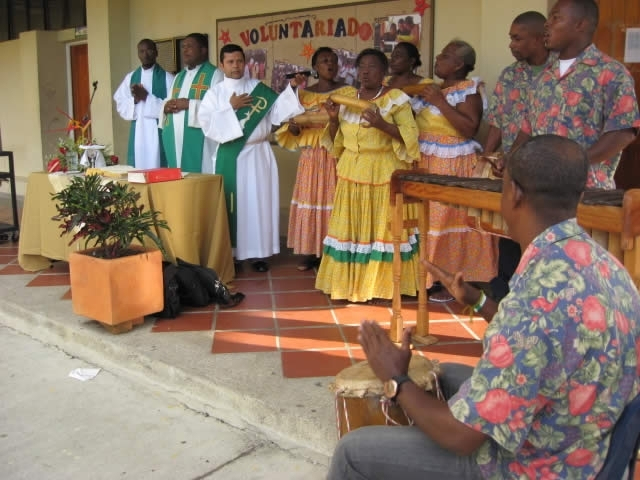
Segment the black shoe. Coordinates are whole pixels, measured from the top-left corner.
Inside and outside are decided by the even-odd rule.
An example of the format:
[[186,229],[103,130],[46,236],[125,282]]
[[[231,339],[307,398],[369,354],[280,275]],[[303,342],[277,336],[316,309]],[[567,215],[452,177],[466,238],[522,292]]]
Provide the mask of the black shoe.
[[269,266],[266,262],[262,261],[254,261],[252,264],[254,271],[263,273],[268,271],[269,270]]
[[432,286],[427,289],[427,295],[430,296],[437,293],[441,292],[444,288],[440,281],[437,281],[433,282]]

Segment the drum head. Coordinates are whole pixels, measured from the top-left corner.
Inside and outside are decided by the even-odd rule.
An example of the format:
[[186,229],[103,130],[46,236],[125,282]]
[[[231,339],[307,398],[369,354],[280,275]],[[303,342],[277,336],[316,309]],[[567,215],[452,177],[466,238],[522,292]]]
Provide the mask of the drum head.
[[[383,383],[376,377],[367,361],[362,361],[344,369],[336,375],[334,382],[330,385],[330,389],[334,392],[346,397],[379,396],[383,394]],[[414,383],[426,390],[432,390],[434,379],[433,373],[438,374],[439,371],[438,366],[422,356],[413,354],[411,358],[408,373]]]

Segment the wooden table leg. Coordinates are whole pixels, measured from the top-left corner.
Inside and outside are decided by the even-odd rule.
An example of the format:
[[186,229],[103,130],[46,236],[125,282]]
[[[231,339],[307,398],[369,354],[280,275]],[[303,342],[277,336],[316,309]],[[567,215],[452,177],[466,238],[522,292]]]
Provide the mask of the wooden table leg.
[[418,305],[416,331],[412,338],[413,343],[424,345],[429,345],[437,342],[437,338],[433,336],[429,335],[429,314],[427,304],[426,281],[426,270],[421,261],[427,257],[427,233],[429,229],[429,216],[430,208],[428,200],[423,200],[420,204],[418,215],[418,227],[420,234],[419,242],[420,260],[418,267],[418,283],[420,287],[418,294]]

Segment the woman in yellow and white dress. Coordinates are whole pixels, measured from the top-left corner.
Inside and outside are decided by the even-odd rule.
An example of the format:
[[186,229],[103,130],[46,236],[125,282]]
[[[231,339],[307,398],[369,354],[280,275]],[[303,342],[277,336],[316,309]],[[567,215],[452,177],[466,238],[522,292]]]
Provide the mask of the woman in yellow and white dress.
[[[301,150],[291,204],[288,228],[287,245],[296,254],[306,255],[298,267],[301,272],[318,266],[322,255],[323,241],[327,233],[329,220],[333,206],[336,181],[336,158],[320,145],[320,137],[326,125],[326,116],[324,120],[300,125],[293,119],[278,130],[275,136],[279,146],[289,150]],[[318,82],[304,89],[298,89],[298,97],[308,116],[312,117],[325,111],[324,104],[332,93],[346,94],[351,88],[335,80],[338,72],[338,56],[330,47],[320,47],[313,53],[312,66],[318,76]]]
[[[434,70],[436,75],[443,80],[442,84],[427,85],[413,104],[420,133],[421,160],[419,166],[434,174],[471,177],[477,162],[476,151],[481,147],[473,138],[479,128],[484,104],[482,85],[478,78],[466,78],[475,66],[475,51],[468,43],[456,39],[447,45],[437,57]],[[468,225],[466,211],[446,206],[432,201],[430,211],[430,223],[427,241],[427,258],[450,272],[462,271],[466,280],[487,281],[495,276],[497,265],[497,244],[495,238],[488,234],[472,230]],[[453,298],[446,291],[439,295],[435,292],[429,298],[434,301],[445,301]],[[427,276],[427,287],[432,284],[431,274]]]
[[[315,286],[335,299],[344,299],[355,302],[392,298],[393,286],[392,268],[393,244],[388,224],[390,217],[389,197],[391,176],[394,170],[409,168],[419,157],[417,128],[409,102],[410,98],[400,90],[388,88],[382,84],[388,65],[386,56],[377,49],[365,49],[359,55],[356,62],[361,86],[359,90],[351,89],[349,96],[371,102],[371,107],[364,110],[345,105],[340,106],[331,99],[326,105],[330,120],[320,142],[339,158],[337,169],[338,178],[333,210],[329,223],[328,234],[324,241],[324,252]],[[404,229],[401,240],[402,263],[401,294],[416,296],[418,288],[417,280],[418,248],[415,229]],[[408,205],[405,211],[406,218],[411,218],[408,213],[414,206]]]

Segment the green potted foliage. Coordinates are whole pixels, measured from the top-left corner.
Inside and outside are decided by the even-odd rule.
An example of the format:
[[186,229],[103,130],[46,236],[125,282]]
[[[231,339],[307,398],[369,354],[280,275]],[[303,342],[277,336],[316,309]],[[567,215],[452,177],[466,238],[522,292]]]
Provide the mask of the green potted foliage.
[[[163,310],[162,245],[156,232],[157,228],[169,228],[166,222],[158,217],[160,212],[148,209],[139,204],[140,195],[130,184],[111,181],[104,183],[99,175],[72,176],[69,185],[52,196],[58,214],[53,219],[60,222],[61,235],[71,235],[70,244],[84,239],[84,250],[71,253],[69,257],[72,301],[74,312],[99,321],[116,333],[130,330],[134,324],[143,323],[144,315]],[[145,239],[150,239],[155,248],[144,247]]]

